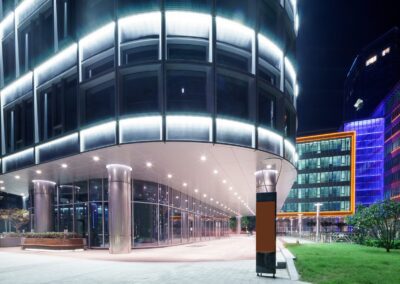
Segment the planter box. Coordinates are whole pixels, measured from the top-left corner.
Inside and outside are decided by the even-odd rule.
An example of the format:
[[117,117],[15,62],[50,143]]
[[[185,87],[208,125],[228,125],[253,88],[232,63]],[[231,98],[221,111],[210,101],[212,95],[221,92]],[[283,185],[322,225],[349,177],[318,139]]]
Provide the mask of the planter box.
[[16,247],[21,246],[21,237],[7,237],[3,238],[0,238],[0,247]]
[[68,250],[83,249],[84,247],[84,239],[82,238],[63,239],[49,238],[23,238],[22,243],[22,249],[37,249],[60,250]]

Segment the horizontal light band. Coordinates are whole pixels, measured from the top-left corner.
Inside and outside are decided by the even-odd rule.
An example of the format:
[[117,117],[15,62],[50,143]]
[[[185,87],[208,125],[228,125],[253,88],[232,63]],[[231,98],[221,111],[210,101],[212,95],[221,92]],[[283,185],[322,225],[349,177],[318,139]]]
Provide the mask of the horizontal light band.
[[[151,35],[159,35],[161,32],[161,12],[152,12],[150,13],[146,13],[125,17],[118,20],[118,24],[120,35],[124,32],[124,37],[128,37],[128,40],[132,40],[145,37]],[[121,41],[121,36],[119,40]]]
[[110,122],[94,126],[90,128],[83,130],[80,131],[80,151],[82,152],[86,150],[86,140],[91,139],[100,139],[105,136],[112,134],[116,135],[115,134],[116,126],[116,121],[112,121]]
[[205,38],[209,38],[211,29],[212,21],[211,15],[199,13],[190,12],[174,11],[166,11],[166,29],[167,35],[180,36],[189,36]]
[[32,88],[32,77],[33,74],[30,70],[29,72],[12,83],[6,87],[2,90],[1,89],[2,104],[4,104],[4,101],[7,96],[11,95],[24,85],[29,83]]

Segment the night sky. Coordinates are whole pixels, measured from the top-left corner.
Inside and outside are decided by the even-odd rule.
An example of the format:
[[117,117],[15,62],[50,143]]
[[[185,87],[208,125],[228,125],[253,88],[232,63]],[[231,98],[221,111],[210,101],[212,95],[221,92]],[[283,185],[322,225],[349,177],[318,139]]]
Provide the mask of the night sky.
[[300,20],[300,27],[297,42],[298,77],[300,88],[300,95],[298,99],[298,116],[299,122],[298,135],[314,132],[320,132],[337,129],[342,123],[342,109],[343,87],[346,75],[355,57],[362,48],[394,26],[400,26],[400,0],[298,0]]

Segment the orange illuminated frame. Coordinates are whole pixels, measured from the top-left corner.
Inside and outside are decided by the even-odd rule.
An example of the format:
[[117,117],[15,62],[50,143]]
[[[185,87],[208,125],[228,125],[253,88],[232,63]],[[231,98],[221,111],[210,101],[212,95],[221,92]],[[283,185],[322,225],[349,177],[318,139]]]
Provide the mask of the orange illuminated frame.
[[[356,149],[356,131],[350,131],[348,132],[339,132],[308,136],[299,137],[296,139],[296,143],[303,143],[314,142],[333,139],[347,138],[351,138],[351,161],[350,170],[351,174],[350,187],[350,211],[321,211],[319,216],[344,216],[353,215],[355,212],[355,171]],[[276,217],[297,217],[300,213],[303,216],[315,216],[317,212],[279,212]]]

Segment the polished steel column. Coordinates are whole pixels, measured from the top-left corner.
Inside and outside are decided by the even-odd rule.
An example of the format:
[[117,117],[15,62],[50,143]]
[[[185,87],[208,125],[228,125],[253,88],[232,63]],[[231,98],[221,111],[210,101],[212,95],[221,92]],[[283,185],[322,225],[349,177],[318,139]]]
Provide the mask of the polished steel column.
[[108,212],[109,224],[109,252],[113,254],[124,253],[130,253],[131,249],[131,174],[132,168],[125,165],[112,164],[107,165],[108,175],[108,189],[109,191],[108,196],[109,208]]
[[236,216],[236,221],[237,219],[236,226],[236,233],[239,234],[241,233],[241,216]]
[[34,224],[35,232],[48,232],[53,231],[53,196],[55,188],[55,182],[44,180],[33,180],[34,188]]
[[277,170],[270,168],[272,169],[268,169],[257,171],[256,174],[256,190],[258,193],[265,192],[276,192],[276,187],[278,172]]

